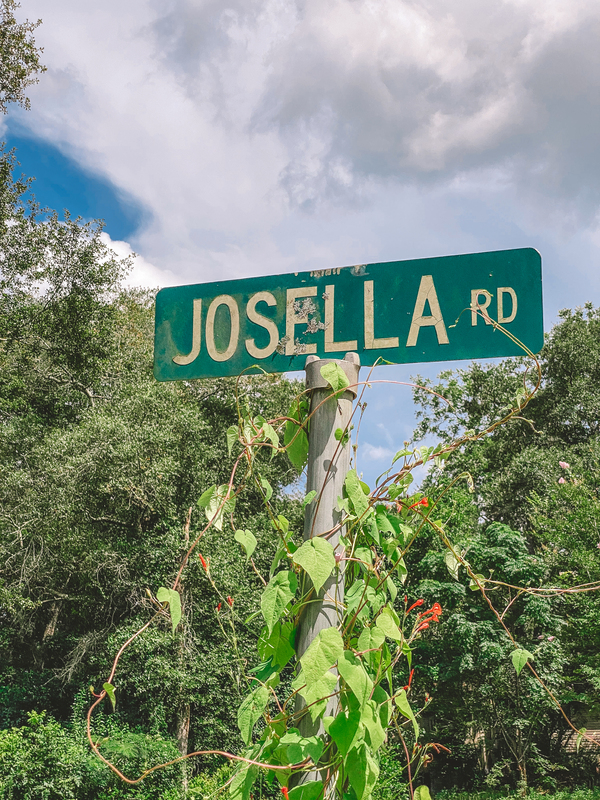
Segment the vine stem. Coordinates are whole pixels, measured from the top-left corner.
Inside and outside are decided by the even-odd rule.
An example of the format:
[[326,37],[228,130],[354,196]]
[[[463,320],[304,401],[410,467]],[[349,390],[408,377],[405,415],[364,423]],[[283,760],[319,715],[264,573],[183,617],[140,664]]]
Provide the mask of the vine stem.
[[278,766],[243,757],[221,750],[198,750],[152,767],[142,772],[139,777],[134,779],[128,778],[111,762],[102,755],[97,744],[91,736],[91,715],[94,709],[106,695],[105,691],[95,701],[90,708],[87,715],[87,736],[90,746],[96,755],[120,778],[129,785],[134,785],[138,784],[154,771],[182,762],[190,758],[202,755],[219,755],[231,761],[243,762],[250,765],[271,770],[299,770],[311,763],[309,758],[297,764]]
[[410,768],[411,761],[409,753],[406,744],[399,727],[396,722],[395,724],[397,732],[402,744],[405,754],[407,766],[408,782],[410,797],[411,800],[414,800],[414,792],[412,783],[411,766]]

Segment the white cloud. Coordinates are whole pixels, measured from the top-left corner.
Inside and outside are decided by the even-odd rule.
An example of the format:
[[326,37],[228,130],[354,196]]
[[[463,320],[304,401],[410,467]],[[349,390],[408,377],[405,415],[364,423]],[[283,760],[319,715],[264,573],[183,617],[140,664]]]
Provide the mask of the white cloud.
[[475,0],[219,0],[137,0],[83,4],[72,0],[28,0],[22,14],[44,19],[36,34],[49,69],[31,91],[32,112],[12,111],[13,117],[139,201],[148,211],[147,222],[130,243],[158,271],[158,279],[184,283],[353,263],[530,245],[537,246],[546,258],[546,295],[551,308],[596,299],[600,292],[597,275],[600,163],[597,152],[600,76],[597,41],[600,28],[600,6],[593,0],[502,0],[492,6]]
[[177,285],[181,282],[175,274],[167,270],[161,270],[152,264],[140,255],[134,252],[130,244],[124,241],[112,240],[107,232],[103,231],[100,235],[100,240],[120,258],[126,258],[133,257],[132,269],[123,283],[128,287],[156,288]]
[[[598,206],[599,173],[588,158],[596,143],[600,73],[595,43],[600,29],[600,7],[592,2],[500,2],[493,6],[476,2],[428,3],[307,0],[292,35],[281,41],[270,57],[271,70],[256,121],[265,131],[277,124],[288,150],[296,186],[303,181],[311,185],[315,201],[322,197],[326,185],[331,192],[345,192],[330,167],[341,161],[356,181],[373,176],[426,183],[484,167],[499,166],[515,180],[556,198],[576,199]],[[307,149],[306,140],[318,142]]]
[[394,455],[394,451],[384,447],[374,445],[368,442],[365,442],[360,444],[360,458],[369,461],[380,461],[384,460],[391,461]]

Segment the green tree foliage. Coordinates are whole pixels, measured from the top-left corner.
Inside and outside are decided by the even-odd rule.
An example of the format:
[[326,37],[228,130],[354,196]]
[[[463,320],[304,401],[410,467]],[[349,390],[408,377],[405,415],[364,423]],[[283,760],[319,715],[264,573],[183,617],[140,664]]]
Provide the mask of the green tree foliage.
[[[159,384],[152,376],[153,300],[149,293],[121,289],[120,282],[130,266],[102,244],[100,225],[43,213],[27,197],[27,185],[11,180],[12,156],[2,159],[0,247],[0,587],[2,686],[0,713],[4,725],[22,725],[28,710],[45,708],[64,720],[69,714],[73,695],[79,686],[97,683],[106,672],[107,658],[145,618],[150,602],[146,592],[170,585],[185,550],[205,524],[204,510],[196,503],[207,487],[227,481],[233,458],[226,457],[225,430],[237,422],[236,387],[234,380]],[[199,746],[237,746],[235,702],[222,702],[239,682],[215,612],[219,601],[199,560],[184,576],[183,622],[174,636],[168,621],[124,656],[127,678],[116,690],[117,715],[176,734],[183,749],[197,741]],[[248,576],[245,553],[231,533],[209,532],[200,546],[213,574],[234,600],[236,613],[244,620],[259,578]],[[248,392],[254,408],[268,416],[289,406],[296,387],[277,376],[242,379],[237,389],[243,403]],[[247,491],[239,503],[248,530],[262,545],[257,565],[267,572],[276,544],[257,491]],[[293,519],[294,507],[280,491],[297,475],[283,456],[261,456],[263,473],[275,492],[275,503]],[[250,623],[241,635],[241,650],[258,636]]]
[[[600,389],[600,311],[590,306],[562,313],[539,355],[542,381],[539,390],[522,414],[484,440],[469,443],[445,463],[445,470],[431,470],[422,489],[432,496],[444,493],[436,510],[458,551],[464,555],[478,574],[514,586],[567,588],[600,581],[598,467]],[[469,589],[469,579],[461,568],[454,576],[443,545],[430,536],[416,544],[421,553],[419,593],[440,599],[448,613],[428,645],[430,689],[436,696],[431,708],[432,735],[450,745],[454,753],[437,772],[445,782],[473,786],[472,776],[465,779],[464,760],[472,765],[472,774],[490,783],[530,778],[547,785],[589,778],[589,758],[584,749],[567,763],[564,746],[573,734],[561,714],[524,669],[517,677],[509,658],[512,647],[482,595]],[[488,585],[488,595],[521,646],[534,655],[533,665],[578,727],[598,717],[597,693],[600,602],[596,592],[526,595],[508,587]],[[415,391],[421,417],[417,435],[449,441],[460,433],[479,430],[501,416],[504,407],[538,377],[517,358],[490,365],[473,364],[470,368],[442,374],[440,384],[429,386],[452,402],[451,406],[423,390]],[[474,493],[469,493],[465,478],[453,483],[465,471],[473,477]]]
[[41,19],[34,23],[27,21],[18,24],[14,13],[21,5],[14,0],[0,0],[0,112],[6,113],[8,103],[15,102],[29,109],[29,100],[24,93],[27,87],[37,82],[36,75],[46,69],[40,64],[39,57],[41,51],[36,45],[32,35],[33,31],[41,24]]
[[126,354],[119,356],[119,349],[123,344],[115,334],[115,327],[123,322],[127,312],[116,303],[118,284],[131,266],[127,259],[117,259],[100,238],[101,228],[97,223],[84,224],[67,216],[61,222],[56,213],[42,214],[22,181],[13,182],[14,154],[6,154],[0,160],[0,250],[2,257],[0,276],[0,338],[3,342],[0,398],[0,414],[5,420],[35,417],[41,425],[69,423],[76,420],[82,411],[110,392],[118,379],[118,370],[125,366]]
[[[522,419],[514,419],[508,426],[501,426],[488,438],[467,447],[453,458],[451,468],[445,475],[457,475],[464,469],[469,470],[474,478],[481,511],[486,519],[504,522],[517,529],[530,528],[530,508],[528,500],[534,492],[544,496],[563,475],[558,461],[568,462],[576,456],[591,466],[595,461],[594,449],[598,440],[600,412],[600,311],[589,304],[584,309],[560,312],[561,321],[548,335],[540,357],[541,387],[527,407]],[[441,383],[418,379],[421,385],[433,388],[450,401],[451,406],[420,388],[415,393],[415,400],[422,410],[417,414],[422,418],[415,435],[419,438],[432,436],[448,442],[460,432],[480,429],[499,417],[503,408],[522,392],[524,381],[531,385],[537,377],[527,360],[508,359],[497,364],[487,365],[475,363],[469,368],[440,374]]]
[[[23,727],[0,731],[0,799],[5,800],[91,800],[125,800],[176,800],[179,796],[178,787],[181,783],[181,768],[173,767],[150,777],[143,787],[130,788],[102,766],[86,745],[81,720],[66,726],[58,723],[46,713],[29,712]],[[151,760],[168,760],[177,757],[177,750],[173,741],[158,734],[143,733],[118,724],[113,716],[102,720],[100,733],[105,747],[121,768],[139,769]]]
[[[420,563],[421,581],[417,591],[424,596],[440,598],[444,613],[440,626],[420,647],[419,662],[427,677],[421,689],[429,688],[434,697],[428,716],[435,730],[435,738],[451,747],[455,757],[439,763],[445,783],[470,784],[478,776],[482,780],[500,760],[507,760],[506,777],[515,766],[521,779],[527,779],[527,764],[536,779],[535,764],[537,758],[543,778],[544,757],[558,763],[565,732],[560,714],[547,694],[522,665],[528,659],[525,653],[515,667],[515,649],[486,600],[460,568],[457,581],[449,573],[444,551],[432,547]],[[535,668],[548,688],[564,703],[568,698],[568,685],[564,671],[567,660],[561,634],[564,629],[562,600],[533,595],[514,602],[517,592],[499,586],[488,590],[493,606],[504,614],[503,619],[521,649],[533,656]],[[548,572],[542,555],[531,555],[523,535],[500,523],[493,523],[471,537],[468,549],[469,562],[478,573],[512,585],[539,586],[546,582]],[[465,775],[465,762],[471,768]]]

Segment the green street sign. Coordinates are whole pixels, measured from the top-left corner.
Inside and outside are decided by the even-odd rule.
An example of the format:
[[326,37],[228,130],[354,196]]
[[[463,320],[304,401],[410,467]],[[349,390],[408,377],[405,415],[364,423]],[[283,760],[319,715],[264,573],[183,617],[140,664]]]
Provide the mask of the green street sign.
[[371,366],[379,359],[394,363],[408,363],[501,357],[523,354],[523,350],[492,323],[497,322],[535,353],[543,346],[541,258],[536,249],[521,249],[353,266],[161,289],[156,298],[154,373],[158,380],[182,380],[238,375],[256,365],[269,373],[302,370],[308,353],[323,358],[342,358],[347,351],[359,352],[362,365]]

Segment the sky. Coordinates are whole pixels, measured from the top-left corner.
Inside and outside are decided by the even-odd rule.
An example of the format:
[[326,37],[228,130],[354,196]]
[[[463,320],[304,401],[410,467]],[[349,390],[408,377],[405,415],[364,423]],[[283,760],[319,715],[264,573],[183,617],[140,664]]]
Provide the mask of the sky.
[[[19,18],[43,19],[35,35],[48,70],[30,91],[31,111],[12,106],[0,123],[0,135],[17,148],[23,172],[36,176],[35,192],[41,203],[106,222],[105,236],[119,253],[139,253],[131,282],[156,287],[347,265],[521,247],[537,247],[543,258],[545,328],[550,330],[561,308],[600,302],[600,47],[600,4],[595,0],[391,0],[109,0],[94,4],[71,0],[23,0]],[[409,388],[373,387],[361,431],[362,453],[359,467],[368,479],[386,468],[390,457],[412,433],[414,419]],[[432,376],[448,365],[378,367],[378,377],[405,381],[418,372]]]

